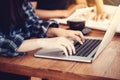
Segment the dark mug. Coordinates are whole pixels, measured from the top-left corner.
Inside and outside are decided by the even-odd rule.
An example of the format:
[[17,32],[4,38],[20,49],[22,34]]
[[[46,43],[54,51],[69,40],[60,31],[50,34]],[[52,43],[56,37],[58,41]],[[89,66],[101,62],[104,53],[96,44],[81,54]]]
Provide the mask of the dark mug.
[[85,27],[85,20],[68,20],[67,22],[67,26],[68,25],[70,29],[74,30],[78,30],[82,31]]

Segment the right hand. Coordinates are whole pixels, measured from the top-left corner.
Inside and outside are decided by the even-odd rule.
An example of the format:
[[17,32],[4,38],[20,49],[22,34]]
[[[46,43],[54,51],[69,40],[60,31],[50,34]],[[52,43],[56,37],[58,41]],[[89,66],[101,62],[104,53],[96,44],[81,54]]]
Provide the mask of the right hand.
[[62,37],[58,37],[54,38],[46,38],[37,40],[39,41],[40,48],[41,47],[45,49],[49,49],[58,48],[62,50],[64,51],[62,52],[64,52],[66,56],[71,55],[75,53],[75,48],[73,44],[73,41],[70,41],[69,39]]
[[93,20],[97,21],[101,20],[110,19],[110,16],[107,12],[103,11],[100,12],[99,10],[93,18]]

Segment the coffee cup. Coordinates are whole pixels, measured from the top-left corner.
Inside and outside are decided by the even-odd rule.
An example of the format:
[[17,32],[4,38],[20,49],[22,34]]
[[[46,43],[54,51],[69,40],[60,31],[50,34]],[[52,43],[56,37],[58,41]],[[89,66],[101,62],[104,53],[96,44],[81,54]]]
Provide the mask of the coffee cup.
[[82,31],[85,27],[85,20],[68,20],[67,22],[67,26],[68,25],[70,29],[74,30],[78,30]]

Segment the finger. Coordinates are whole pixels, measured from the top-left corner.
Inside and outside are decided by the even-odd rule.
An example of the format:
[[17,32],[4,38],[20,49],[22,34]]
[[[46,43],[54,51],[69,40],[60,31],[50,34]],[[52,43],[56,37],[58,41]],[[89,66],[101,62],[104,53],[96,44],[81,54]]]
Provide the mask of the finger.
[[68,53],[66,47],[61,45],[59,48],[62,50],[63,50],[64,53],[67,57],[68,55]]
[[73,54],[71,53],[75,53],[75,49],[73,44],[68,40],[64,41],[67,43],[62,43],[63,46],[65,46],[70,56],[71,55]]
[[[85,41],[84,36],[82,33],[82,32],[79,31],[75,34],[76,38],[78,38],[76,37],[81,38],[79,40],[83,42],[82,43]],[[76,40],[79,42],[78,39]]]
[[70,45],[71,44],[66,44],[65,46],[67,50],[69,55],[72,55],[72,49]]
[[104,12],[102,16],[103,21],[105,19],[109,19],[110,18],[109,14],[108,14]]
[[108,14],[106,18],[109,19],[110,19],[110,15]]
[[72,38],[68,38],[69,42],[70,41],[69,45],[70,45],[72,49],[72,53],[75,54],[76,53],[75,48],[73,44],[74,44],[74,39]]
[[[72,53],[75,54],[76,53],[75,48],[73,44],[74,43],[70,41],[69,44],[72,50]],[[72,55],[71,53],[70,55]]]
[[94,21],[97,21],[97,17],[99,16],[95,15],[93,18]]
[[101,20],[105,20],[106,15],[105,14],[101,16]]
[[105,20],[107,18],[107,14],[103,14],[101,17],[102,20]]
[[60,43],[64,46],[65,46],[69,53],[69,55],[73,55],[71,54],[75,53],[75,48],[72,42],[70,42],[72,41],[66,38],[65,37],[63,41],[65,42]]
[[106,14],[106,19],[110,19],[110,15],[108,14]]
[[96,16],[95,16],[91,18],[93,19],[91,20],[95,20],[96,22]]
[[81,39],[83,43],[85,41],[84,34],[83,36],[82,32],[78,31],[77,37],[78,35]]
[[83,44],[82,40],[79,36],[75,35],[73,35],[73,38],[81,44]]
[[101,19],[101,15],[97,15],[96,17],[96,21],[99,21]]

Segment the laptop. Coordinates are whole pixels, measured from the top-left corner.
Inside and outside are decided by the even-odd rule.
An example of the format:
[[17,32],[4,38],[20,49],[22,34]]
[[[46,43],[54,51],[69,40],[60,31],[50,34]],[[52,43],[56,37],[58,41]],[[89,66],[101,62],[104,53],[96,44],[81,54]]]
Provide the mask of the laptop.
[[34,54],[35,57],[46,58],[52,59],[63,60],[73,61],[86,62],[93,62],[101,53],[104,49],[111,41],[114,35],[116,30],[116,27],[119,23],[120,17],[119,13],[120,15],[120,5],[119,5],[114,15],[112,20],[111,21],[107,30],[103,38],[95,37],[86,37],[86,39],[84,43],[82,44],[84,45],[80,45],[78,42],[74,42],[74,43],[76,50],[76,54],[69,56],[65,56],[62,50],[58,49],[42,49],[38,51]]

